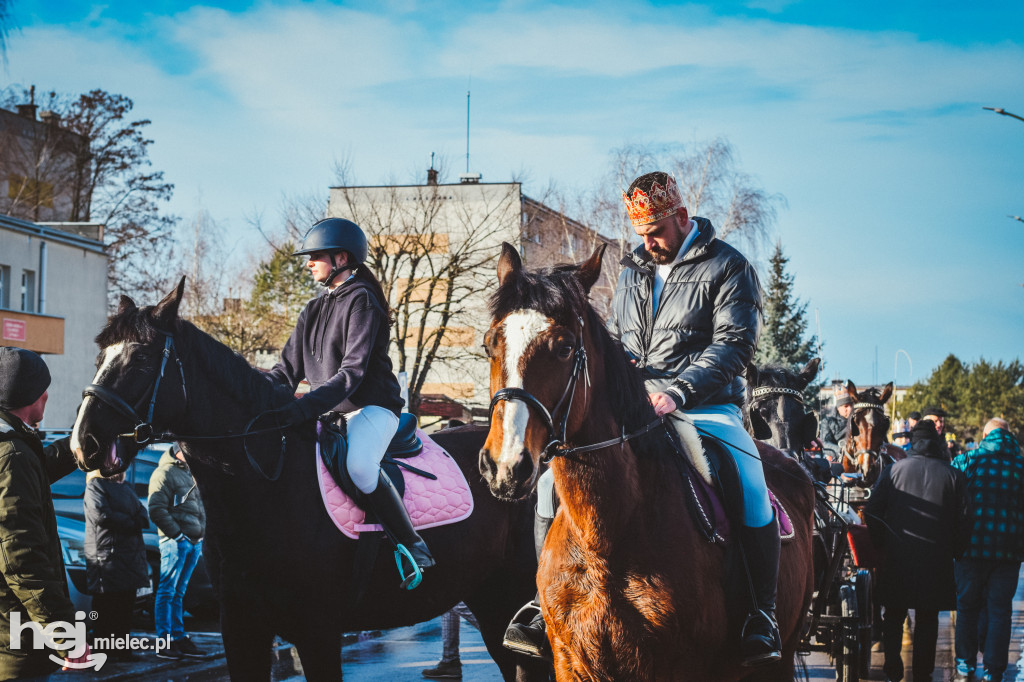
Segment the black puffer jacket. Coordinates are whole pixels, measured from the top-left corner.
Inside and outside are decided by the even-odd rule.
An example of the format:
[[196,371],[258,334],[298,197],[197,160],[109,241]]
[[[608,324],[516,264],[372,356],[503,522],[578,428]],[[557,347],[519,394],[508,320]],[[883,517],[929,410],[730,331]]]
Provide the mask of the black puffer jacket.
[[921,420],[913,429],[910,456],[885,469],[866,505],[866,520],[874,542],[885,550],[886,560],[879,582],[879,595],[882,604],[933,610],[950,610],[955,608],[954,559],[962,555],[968,536],[966,482],[964,474],[946,462],[943,443],[930,420]]
[[398,416],[403,406],[399,385],[387,353],[390,333],[386,315],[367,282],[356,277],[310,301],[300,314],[296,327],[282,351],[281,360],[267,375],[271,380],[294,390],[303,378],[308,380],[312,390],[298,403],[307,419],[329,411],[349,412],[359,407],[374,405],[390,409]]
[[684,397],[684,407],[692,408],[702,404],[744,404],[745,386],[741,373],[753,356],[760,330],[762,314],[761,291],[756,273],[744,256],[731,246],[716,238],[713,226],[706,218],[693,217],[700,232],[683,258],[670,272],[660,297],[657,316],[652,315],[654,268],[649,255],[642,246],[621,261],[625,266],[615,291],[608,328],[643,372],[648,392],[664,391],[672,386]]
[[149,572],[142,532],[149,524],[149,516],[131,485],[99,477],[92,477],[87,482],[84,498],[86,529],[84,546],[87,565],[87,582],[90,595],[133,591],[149,585]]

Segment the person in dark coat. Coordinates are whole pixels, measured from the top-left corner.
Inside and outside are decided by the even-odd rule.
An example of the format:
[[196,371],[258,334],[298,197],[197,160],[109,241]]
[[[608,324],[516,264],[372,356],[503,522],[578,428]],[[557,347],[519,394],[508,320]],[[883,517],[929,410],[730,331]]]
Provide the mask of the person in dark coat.
[[913,646],[913,679],[917,682],[932,680],[938,629],[938,612],[956,608],[954,560],[962,554],[968,538],[966,480],[962,472],[947,464],[945,448],[932,420],[922,420],[911,430],[911,455],[884,470],[866,506],[866,521],[873,540],[884,552],[886,557],[879,581],[879,599],[884,608],[883,633],[886,679],[896,682],[903,679],[904,671],[901,656],[903,623],[910,608],[916,613]]
[[[92,608],[98,615],[93,627],[94,648],[106,651],[111,659],[130,661],[133,657],[130,649],[116,647],[115,638],[129,638],[133,611],[137,589],[151,585],[142,532],[149,525],[149,515],[130,484],[125,486],[123,473],[107,478],[94,471],[89,474],[84,496],[84,506],[86,526],[84,547],[87,566],[87,588],[92,597]],[[106,642],[97,642],[95,638],[107,638]]]
[[16,617],[22,627],[30,620],[44,627],[61,623],[74,624],[76,611],[69,596],[57,523],[49,486],[75,469],[75,460],[67,437],[44,448],[36,429],[44,416],[51,376],[43,359],[35,352],[13,347],[0,347],[0,545],[4,549],[0,554],[0,680],[46,677],[58,667],[49,656],[55,653],[73,665],[88,663],[92,654],[86,642],[54,641],[51,649],[32,649],[23,638],[19,647],[12,646],[11,627]]

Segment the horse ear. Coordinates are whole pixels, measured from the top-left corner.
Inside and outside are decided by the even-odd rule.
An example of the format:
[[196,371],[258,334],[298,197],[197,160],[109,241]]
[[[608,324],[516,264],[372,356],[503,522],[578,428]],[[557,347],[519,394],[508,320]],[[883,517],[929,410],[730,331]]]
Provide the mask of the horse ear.
[[185,277],[183,276],[180,280],[176,288],[155,306],[153,313],[153,319],[157,326],[163,329],[172,329],[178,317],[178,309],[184,291]]
[[749,388],[750,387],[756,387],[759,383],[759,372],[756,366],[752,362],[748,362],[745,368],[744,373]]
[[504,285],[510,277],[518,277],[521,272],[523,267],[521,258],[517,250],[507,242],[502,242],[502,250],[497,267],[497,274],[499,285]]
[[820,363],[820,358],[812,358],[803,368],[798,375],[801,383],[800,388],[803,389],[815,378],[818,372]]
[[600,244],[589,258],[585,262],[581,264],[577,276],[578,279],[588,293],[600,277],[601,263],[607,244]]
[[136,310],[137,307],[134,301],[126,295],[122,294],[120,297],[119,305],[117,311],[117,315]]
[[879,402],[882,404],[886,403],[891,396],[893,392],[894,386],[894,382],[890,382],[885,385],[879,398]]
[[844,387],[847,393],[854,401],[858,400],[857,390],[855,384],[851,380],[847,380],[847,381]]

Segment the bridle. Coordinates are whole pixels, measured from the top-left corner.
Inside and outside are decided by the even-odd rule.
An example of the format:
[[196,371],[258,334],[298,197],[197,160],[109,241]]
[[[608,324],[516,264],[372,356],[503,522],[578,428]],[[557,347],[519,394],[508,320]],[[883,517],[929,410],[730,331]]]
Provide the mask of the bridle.
[[146,418],[141,418],[133,407],[111,390],[98,384],[90,384],[83,390],[83,397],[93,397],[136,424],[131,432],[118,434],[116,438],[131,438],[136,444],[143,446],[155,442],[170,442],[177,439],[163,437],[174,434],[156,434],[152,424],[158,392],[169,358],[174,355],[181,379],[182,390],[187,405],[188,400],[184,372],[180,356],[175,349],[173,335],[165,332],[165,340],[159,373],[154,381],[150,397]]
[[[132,440],[141,447],[154,443],[167,443],[186,440],[220,440],[241,438],[273,432],[284,432],[284,426],[274,426],[255,430],[251,427],[264,413],[258,415],[249,421],[241,433],[230,433],[219,435],[186,435],[165,431],[157,433],[152,424],[158,392],[170,357],[174,356],[179,372],[186,410],[189,403],[184,370],[180,355],[175,346],[173,334],[161,331],[165,336],[159,373],[154,381],[150,396],[146,419],[141,418],[135,409],[112,390],[97,384],[90,384],[83,390],[83,398],[92,396],[135,424],[131,432],[116,434],[115,439],[126,438]],[[243,449],[252,467],[267,480],[274,481],[279,477],[282,470],[286,448],[286,439],[282,433],[280,453],[272,474],[267,474],[251,455],[246,444],[243,440]]]
[[[540,462],[547,463],[557,456],[569,456],[575,454],[589,452],[620,444],[649,432],[663,425],[663,418],[658,418],[635,432],[628,434],[623,433],[620,437],[585,446],[567,447],[566,438],[566,431],[576,389],[581,373],[589,387],[589,375],[587,371],[587,354],[583,339],[584,322],[582,317],[578,315],[579,329],[579,343],[574,353],[572,369],[565,389],[553,409],[549,411],[541,401],[524,389],[516,387],[507,387],[496,390],[490,402],[488,418],[492,420],[494,410],[499,403],[507,401],[518,400],[533,408],[543,421],[549,440],[541,452]],[[556,427],[553,415],[558,414],[564,403],[565,407]]]
[[[863,455],[880,458],[884,455],[884,450],[876,451],[869,448],[861,448],[854,450],[854,438],[852,433],[847,439],[847,445],[843,452],[844,459],[850,462],[856,467],[857,465],[857,459]],[[883,419],[888,420],[883,404],[872,402],[863,401],[854,403],[850,417],[851,424],[856,420],[857,416],[867,410],[872,410],[879,413]]]

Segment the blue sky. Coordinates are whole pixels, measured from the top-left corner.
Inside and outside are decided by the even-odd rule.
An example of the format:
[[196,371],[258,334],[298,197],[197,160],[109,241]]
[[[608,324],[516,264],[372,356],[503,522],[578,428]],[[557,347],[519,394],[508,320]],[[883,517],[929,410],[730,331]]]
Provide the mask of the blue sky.
[[[704,3],[642,2],[353,2],[236,2],[211,4],[14,0],[12,10],[21,30],[10,37],[7,71],[0,70],[0,86],[15,83],[74,93],[98,87],[133,98],[138,116],[151,118],[152,160],[177,187],[172,210],[187,219],[203,208],[231,234],[240,258],[253,239],[246,219],[257,214],[272,224],[284,196],[326,191],[335,159],[347,159],[360,183],[421,182],[432,151],[446,157],[452,176],[464,169],[466,89],[473,90],[472,169],[494,182],[525,174],[525,192],[539,194],[551,181],[567,189],[592,187],[609,162],[609,151],[628,143],[682,144],[722,137],[734,144],[742,169],[787,200],[776,225],[801,297],[825,339],[826,374],[864,382],[893,380],[896,354],[902,349],[912,358],[914,380],[923,378],[951,352],[968,361],[1019,359],[1024,328],[1024,224],[1006,216],[1024,215],[1024,123],[981,109],[993,105],[1024,116],[1024,2],[833,2],[774,0]],[[894,378],[902,385],[912,377],[902,354]]]

